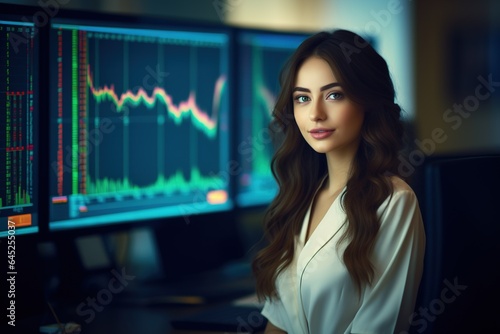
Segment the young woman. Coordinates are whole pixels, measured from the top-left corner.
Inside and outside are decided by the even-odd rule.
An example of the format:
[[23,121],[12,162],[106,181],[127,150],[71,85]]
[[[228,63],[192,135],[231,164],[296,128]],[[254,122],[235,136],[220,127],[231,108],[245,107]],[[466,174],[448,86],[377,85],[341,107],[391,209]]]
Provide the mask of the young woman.
[[400,333],[409,327],[422,273],[425,237],[418,201],[412,189],[397,175],[398,155],[402,140],[403,128],[400,118],[401,108],[394,102],[395,93],[386,62],[363,38],[347,30],[337,30],[332,33],[322,32],[311,36],[300,45],[282,72],[280,93],[274,112],[273,129],[281,135],[280,145],[273,159],[272,168],[280,189],[278,194],[266,212],[264,229],[268,244],[258,253],[253,264],[258,296],[266,299],[262,313],[268,320],[266,333],[300,333],[323,334],[356,333]]

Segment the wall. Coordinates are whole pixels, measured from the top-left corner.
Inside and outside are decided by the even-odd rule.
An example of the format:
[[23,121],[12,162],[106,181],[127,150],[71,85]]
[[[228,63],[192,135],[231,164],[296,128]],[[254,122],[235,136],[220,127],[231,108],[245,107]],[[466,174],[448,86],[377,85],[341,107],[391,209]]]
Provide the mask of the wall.
[[[442,128],[444,142],[435,141],[435,153],[446,154],[500,151],[500,118],[498,98],[498,92],[483,100],[476,96],[476,87],[482,83],[477,79],[479,75],[486,79],[491,75],[494,82],[500,81],[499,72],[492,69],[485,54],[484,35],[496,29],[498,35],[498,21],[500,14],[499,1],[446,0],[442,1],[420,0],[415,2],[415,46],[417,127],[420,140],[432,139],[432,132]],[[461,36],[469,42],[461,52],[448,47],[453,44],[452,36],[457,31],[462,31]],[[450,88],[461,78],[464,89],[459,95],[454,94]],[[460,105],[464,105],[462,114],[448,111]],[[482,87],[479,91],[481,96],[487,93]],[[498,62],[498,50],[493,64]],[[459,61],[460,66],[449,66]]]

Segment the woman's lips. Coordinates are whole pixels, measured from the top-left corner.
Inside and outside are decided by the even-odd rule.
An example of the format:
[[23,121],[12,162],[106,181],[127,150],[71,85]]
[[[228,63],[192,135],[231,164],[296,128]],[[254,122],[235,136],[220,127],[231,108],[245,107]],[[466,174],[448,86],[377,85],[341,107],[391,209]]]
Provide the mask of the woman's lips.
[[329,129],[312,129],[314,130],[310,130],[309,132],[312,137],[316,139],[323,139],[328,137],[332,135],[334,131],[335,130]]

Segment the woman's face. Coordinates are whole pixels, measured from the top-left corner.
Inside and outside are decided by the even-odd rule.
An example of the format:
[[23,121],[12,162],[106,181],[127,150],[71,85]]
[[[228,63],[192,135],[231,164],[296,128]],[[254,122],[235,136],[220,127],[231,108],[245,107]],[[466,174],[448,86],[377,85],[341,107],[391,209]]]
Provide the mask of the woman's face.
[[295,120],[306,142],[318,153],[327,153],[336,152],[341,154],[348,153],[355,153],[359,145],[360,135],[364,117],[364,111],[362,107],[354,102],[345,95],[342,87],[327,62],[321,58],[313,56],[304,61],[298,71],[293,92],[293,106]]

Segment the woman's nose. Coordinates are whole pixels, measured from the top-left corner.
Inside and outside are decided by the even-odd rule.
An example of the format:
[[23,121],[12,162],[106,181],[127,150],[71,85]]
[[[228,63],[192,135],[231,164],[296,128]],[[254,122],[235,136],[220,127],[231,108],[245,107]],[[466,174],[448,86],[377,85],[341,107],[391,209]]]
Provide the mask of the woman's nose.
[[309,117],[311,121],[314,121],[325,120],[326,116],[325,109],[324,111],[324,107],[321,102],[322,101],[318,101],[315,103],[311,104],[311,108],[309,113]]

